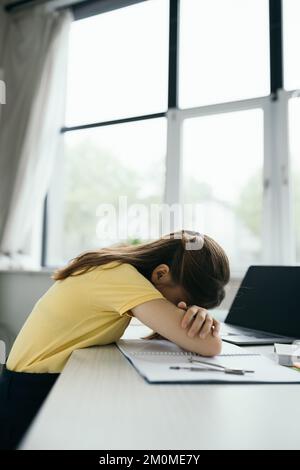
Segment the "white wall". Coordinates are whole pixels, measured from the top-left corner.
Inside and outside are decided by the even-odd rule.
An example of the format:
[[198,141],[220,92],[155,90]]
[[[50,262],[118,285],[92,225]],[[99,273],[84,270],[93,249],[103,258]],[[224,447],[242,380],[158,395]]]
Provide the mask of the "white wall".
[[225,298],[220,307],[222,309],[228,310],[230,307],[239,287],[241,283],[241,277],[240,279],[234,278],[232,278],[229,283],[225,288],[226,294]]
[[51,272],[22,272],[8,271],[6,272],[0,272],[0,339],[6,340],[7,346],[7,352],[8,352],[15,337],[18,333],[37,300],[45,293],[52,283]]

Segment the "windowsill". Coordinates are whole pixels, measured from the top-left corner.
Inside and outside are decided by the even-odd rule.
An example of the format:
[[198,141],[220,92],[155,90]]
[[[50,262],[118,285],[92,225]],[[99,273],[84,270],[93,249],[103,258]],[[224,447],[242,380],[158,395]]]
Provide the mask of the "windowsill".
[[45,268],[41,268],[43,269],[32,270],[12,269],[0,270],[0,274],[21,274],[40,275],[50,275],[53,273],[53,269]]

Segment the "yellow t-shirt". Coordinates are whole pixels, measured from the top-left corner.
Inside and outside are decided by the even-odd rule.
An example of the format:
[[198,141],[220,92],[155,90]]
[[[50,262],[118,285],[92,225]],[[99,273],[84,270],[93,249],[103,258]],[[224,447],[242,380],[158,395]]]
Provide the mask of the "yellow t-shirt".
[[53,285],[36,304],[16,339],[8,358],[6,367],[11,370],[21,372],[44,373],[54,373],[61,372],[71,354],[74,350],[95,345],[104,345],[117,341],[122,335],[131,320],[130,310],[143,302],[163,297],[159,291],[142,275],[131,264],[112,262],[78,276],[72,276],[60,281],[56,281]]

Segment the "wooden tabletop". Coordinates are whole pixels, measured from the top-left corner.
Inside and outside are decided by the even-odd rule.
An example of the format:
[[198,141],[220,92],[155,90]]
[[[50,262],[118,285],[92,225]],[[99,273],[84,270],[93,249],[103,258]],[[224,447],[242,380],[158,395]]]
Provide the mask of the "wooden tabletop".
[[[300,449],[300,385],[230,385],[226,384],[210,385],[205,384],[165,385],[150,385],[141,377],[114,345],[110,345],[75,351],[68,362],[21,445],[22,449],[158,449],[296,449]],[[136,326],[128,328],[127,337],[136,337],[147,331]],[[259,347],[264,351],[270,351],[270,347]]]

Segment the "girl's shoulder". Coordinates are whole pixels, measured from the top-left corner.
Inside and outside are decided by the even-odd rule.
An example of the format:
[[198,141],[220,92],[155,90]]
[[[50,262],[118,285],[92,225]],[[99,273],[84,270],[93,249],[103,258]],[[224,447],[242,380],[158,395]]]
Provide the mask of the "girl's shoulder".
[[132,265],[128,263],[118,261],[114,261],[98,267],[92,271],[92,272],[95,277],[95,281],[105,281],[105,283],[117,284],[128,285],[134,285],[142,287],[148,287],[154,288],[152,284],[137,268]]
[[140,279],[141,282],[149,282],[134,266],[128,263],[117,261],[114,261],[107,263],[96,268],[92,270],[95,276],[101,278],[105,277],[106,278],[116,279],[131,280],[136,279],[134,280]]
[[109,270],[116,270],[121,271],[119,270],[126,271],[134,271],[138,272],[136,268],[130,264],[119,261],[113,261],[108,263],[107,263],[96,268],[95,267],[95,271],[100,271],[98,272]]

